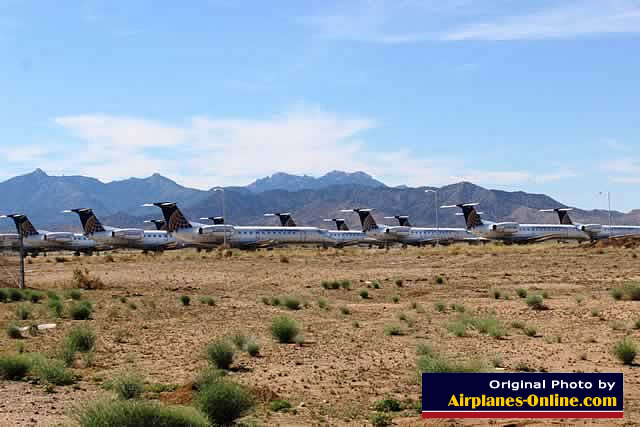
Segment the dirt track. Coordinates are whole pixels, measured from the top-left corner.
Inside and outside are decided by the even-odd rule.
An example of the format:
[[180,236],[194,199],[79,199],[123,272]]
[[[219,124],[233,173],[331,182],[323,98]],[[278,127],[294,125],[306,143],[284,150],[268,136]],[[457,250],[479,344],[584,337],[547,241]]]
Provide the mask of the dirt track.
[[[640,343],[640,332],[631,326],[640,316],[639,301],[614,301],[607,290],[630,280],[640,280],[636,248],[586,248],[550,243],[538,246],[502,246],[375,250],[371,249],[325,250],[309,249],[239,252],[228,258],[187,250],[156,256],[123,253],[114,255],[114,263],[103,257],[66,257],[69,262],[55,262],[53,256],[38,258],[27,265],[29,286],[43,290],[71,288],[72,271],[81,264],[105,282],[106,289],[84,292],[96,304],[92,320],[85,321],[97,331],[98,341],[94,366],[74,369],[83,378],[76,386],[58,387],[55,394],[47,394],[40,385],[0,382],[0,425],[53,425],[64,420],[74,403],[99,395],[110,395],[100,385],[123,370],[138,369],[150,383],[183,385],[191,382],[205,363],[200,352],[209,341],[240,330],[256,339],[263,355],[255,359],[238,351],[231,377],[253,388],[263,401],[248,418],[262,425],[367,424],[373,402],[389,395],[419,408],[420,389],[416,368],[416,343],[427,342],[446,357],[484,362],[489,366],[498,359],[507,371],[526,366],[532,369],[562,372],[625,372],[625,421],[627,425],[640,423],[640,367],[623,365],[611,354],[612,345],[628,333]],[[465,305],[466,311],[479,315],[494,311],[509,333],[501,340],[470,330],[466,337],[456,337],[447,328],[460,315],[449,306],[453,303]],[[76,320],[54,320],[40,302],[35,319],[59,322],[57,330],[21,340],[27,351],[51,351]],[[269,335],[270,319],[283,313],[295,318],[303,325],[304,344],[277,345]],[[516,294],[517,287],[547,293],[549,310],[533,311]],[[18,344],[4,333],[7,323],[15,319],[15,304],[0,304],[0,347],[11,350]],[[309,306],[296,311],[264,304],[262,298],[297,296]],[[277,396],[298,406],[296,415],[269,412],[267,401]],[[415,408],[394,414],[394,422],[401,425],[423,425]],[[353,282],[352,290],[325,290],[320,281],[346,278]],[[529,337],[509,324],[517,320],[537,329],[536,337]],[[392,323],[401,326],[404,336],[386,336],[383,329]],[[381,288],[368,288],[370,299],[361,299],[359,290],[367,287],[366,281],[380,281]],[[189,399],[177,393],[162,393],[160,399],[168,401]],[[198,296],[214,296],[215,307],[198,303]],[[190,294],[192,305],[183,308],[178,297]],[[317,307],[319,297],[328,299],[329,310]],[[439,313],[434,307],[435,302],[446,302],[447,310]],[[498,288],[503,296],[496,300],[489,291]],[[349,307],[351,314],[341,314],[340,306]],[[436,276],[443,276],[444,284],[436,284]],[[483,425],[488,423],[469,421],[463,424]]]

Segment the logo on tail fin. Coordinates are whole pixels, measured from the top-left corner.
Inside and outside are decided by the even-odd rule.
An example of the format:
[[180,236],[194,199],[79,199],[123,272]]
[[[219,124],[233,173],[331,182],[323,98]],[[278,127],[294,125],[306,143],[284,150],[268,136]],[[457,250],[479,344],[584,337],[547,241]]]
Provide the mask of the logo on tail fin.
[[333,218],[329,219],[325,219],[324,221],[331,222],[335,222],[337,231],[338,230],[345,231],[349,231],[349,229],[345,222],[345,220],[341,218]]
[[354,209],[354,211],[358,213],[362,226],[362,230],[366,232],[371,230],[377,228],[377,225],[371,213],[371,209]]
[[15,214],[13,215],[8,215],[8,217],[13,219],[16,226],[17,231],[25,238],[31,236],[40,234],[25,215],[19,214]]
[[100,222],[91,209],[84,208],[82,209],[72,209],[72,211],[78,214],[80,218],[85,234],[89,235],[94,233],[106,231]]
[[264,216],[276,216],[280,219],[281,226],[286,227],[295,227],[297,226],[295,222],[292,218],[290,213],[266,213],[268,214],[264,214]]
[[479,226],[484,225],[479,215],[475,209],[475,204],[458,204],[457,206],[462,209],[466,224],[466,227],[469,229]]
[[567,210],[561,209],[556,209],[559,219],[561,224],[568,225],[573,225],[573,223],[571,219]]
[[165,218],[166,224],[166,230],[169,232],[174,232],[180,229],[185,229],[192,228],[192,226],[188,220],[184,216],[180,210],[175,203],[167,202],[165,203],[154,203],[154,205],[160,207],[162,211]]
[[149,220],[149,222],[153,223],[156,227],[156,229],[161,231],[164,230],[165,230],[166,222],[165,220]]

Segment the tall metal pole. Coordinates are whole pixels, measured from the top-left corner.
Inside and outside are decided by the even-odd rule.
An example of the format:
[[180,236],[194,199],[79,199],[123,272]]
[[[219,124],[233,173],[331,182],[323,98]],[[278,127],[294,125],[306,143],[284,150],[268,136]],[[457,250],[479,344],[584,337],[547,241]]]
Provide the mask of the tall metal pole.
[[24,289],[25,285],[25,280],[24,259],[24,247],[23,236],[21,232],[19,232],[19,238],[20,260],[20,280],[19,285],[20,289]]

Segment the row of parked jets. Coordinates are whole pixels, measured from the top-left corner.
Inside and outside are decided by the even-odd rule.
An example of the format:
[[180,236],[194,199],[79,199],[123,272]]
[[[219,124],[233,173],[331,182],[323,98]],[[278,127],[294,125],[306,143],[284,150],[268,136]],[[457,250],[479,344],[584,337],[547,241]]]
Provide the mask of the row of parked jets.
[[226,224],[223,217],[200,218],[213,223],[207,224],[187,220],[176,204],[172,202],[159,202],[142,205],[161,208],[164,219],[144,221],[155,225],[156,231],[137,228],[120,228],[104,226],[90,208],[71,209],[63,212],[78,214],[84,233],[62,232],[52,232],[36,229],[25,214],[0,215],[0,218],[11,218],[14,222],[18,233],[0,234],[0,248],[18,249],[22,235],[23,249],[28,253],[35,254],[48,251],[65,250],[89,254],[96,250],[111,248],[129,248],[154,251],[187,247],[210,248],[222,245],[245,249],[277,246],[287,244],[311,244],[335,247],[364,244],[379,245],[397,244],[418,246],[426,244],[464,242],[472,243],[496,240],[508,243],[525,243],[555,240],[591,241],[613,237],[640,236],[640,226],[589,224],[573,223],[569,215],[570,208],[545,209],[541,212],[555,212],[558,216],[560,224],[521,224],[514,222],[490,222],[481,218],[482,212],[476,212],[477,202],[443,206],[440,208],[460,208],[465,219],[467,228],[415,227],[410,224],[408,216],[398,215],[384,218],[398,220],[398,225],[377,224],[370,208],[348,209],[340,212],[358,213],[363,230],[350,230],[342,218],[324,219],[335,224],[336,230],[297,226],[290,213],[264,214],[280,218],[281,226],[241,226]]

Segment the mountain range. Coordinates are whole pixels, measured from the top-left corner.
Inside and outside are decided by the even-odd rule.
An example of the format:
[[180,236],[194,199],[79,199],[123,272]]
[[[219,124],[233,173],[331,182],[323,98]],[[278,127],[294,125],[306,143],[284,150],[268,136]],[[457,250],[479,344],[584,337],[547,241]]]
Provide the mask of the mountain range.
[[[222,214],[222,193],[185,187],[157,173],[147,178],[133,178],[105,183],[97,179],[83,176],[51,176],[39,169],[28,174],[19,176],[0,182],[0,213],[26,213],[37,227],[63,230],[80,229],[77,216],[61,214],[61,210],[80,207],[92,207],[104,224],[126,227],[140,227],[145,219],[162,217],[158,209],[141,207],[142,203],[158,201],[177,201],[187,217],[192,219]],[[413,225],[431,226],[435,224],[435,197],[424,190],[430,187],[390,187],[363,172],[350,173],[334,171],[319,178],[278,173],[255,181],[244,187],[224,187],[225,211],[228,224],[275,224],[274,219],[262,216],[268,212],[291,212],[298,224],[328,227],[323,218],[345,217],[350,227],[360,229],[356,214],[340,213],[340,209],[359,207],[375,207],[375,217],[381,223],[385,215],[409,215]],[[479,202],[484,218],[503,221],[516,221],[522,223],[556,223],[556,215],[539,213],[539,209],[562,207],[566,205],[546,195],[486,189],[468,182],[461,182],[438,188],[439,204],[453,204],[463,202]],[[593,223],[608,223],[608,212],[604,210],[582,210],[577,208],[570,214],[576,222]],[[640,224],[640,209],[627,213],[611,212],[615,224]],[[441,226],[463,226],[463,220],[451,210],[439,209],[439,222]],[[12,225],[7,221],[1,221],[0,230],[10,230]]]

